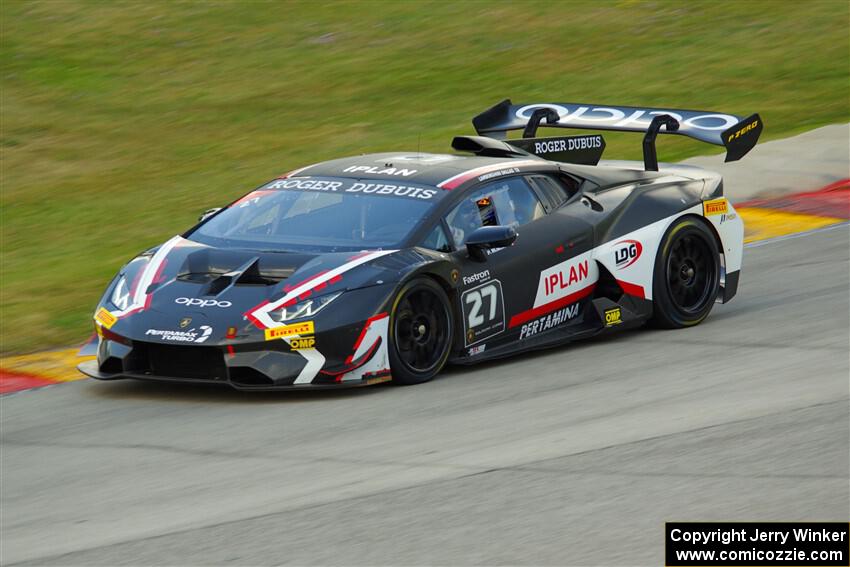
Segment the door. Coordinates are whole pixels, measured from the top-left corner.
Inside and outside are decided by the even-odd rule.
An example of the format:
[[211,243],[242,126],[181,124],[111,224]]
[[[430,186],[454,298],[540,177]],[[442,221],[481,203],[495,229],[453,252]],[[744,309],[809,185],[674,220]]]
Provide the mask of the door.
[[[596,266],[585,252],[590,252],[592,231],[588,222],[577,219],[572,223],[564,210],[565,206],[556,207],[550,197],[531,185],[535,181],[517,176],[489,182],[474,190],[447,215],[445,219],[463,266],[459,296],[467,356],[474,356],[530,338],[544,331],[578,320],[581,310],[571,299],[571,294],[592,284],[597,276]],[[519,236],[512,246],[488,251],[486,262],[477,262],[470,259],[463,243],[466,237],[479,226],[512,225]]]

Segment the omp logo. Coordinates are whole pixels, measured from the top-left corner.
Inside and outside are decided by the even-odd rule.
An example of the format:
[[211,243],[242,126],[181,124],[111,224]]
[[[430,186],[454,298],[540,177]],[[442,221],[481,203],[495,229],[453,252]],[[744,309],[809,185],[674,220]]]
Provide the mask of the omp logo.
[[117,317],[107,310],[101,307],[95,314],[95,320],[101,324],[104,327],[108,329],[112,327],[117,320]]
[[181,297],[176,299],[175,298],[175,303],[188,306],[207,307],[217,307],[224,308],[231,307],[232,303],[229,301],[219,301],[211,299],[204,299]]
[[265,329],[265,340],[271,340],[280,339],[291,336],[300,335],[310,335],[314,334],[314,321],[306,321],[304,322],[281,326]]
[[625,240],[616,244],[617,248],[614,249],[614,254],[615,264],[618,269],[623,269],[628,267],[635,263],[639,258],[642,252],[642,246],[640,242],[635,240]]
[[728,213],[728,203],[725,198],[721,198],[702,202],[703,204],[704,216],[710,216]]
[[751,123],[746,125],[734,133],[729,135],[727,139],[727,143],[732,141],[736,139],[754,128],[759,124],[759,120],[755,120]]
[[311,337],[298,337],[294,338],[289,341],[290,348],[293,350],[301,350],[305,349],[314,348],[316,343],[315,337],[309,336]]
[[621,314],[621,309],[618,307],[614,308],[605,310],[604,315],[605,319],[605,323],[607,327],[613,326],[622,323]]

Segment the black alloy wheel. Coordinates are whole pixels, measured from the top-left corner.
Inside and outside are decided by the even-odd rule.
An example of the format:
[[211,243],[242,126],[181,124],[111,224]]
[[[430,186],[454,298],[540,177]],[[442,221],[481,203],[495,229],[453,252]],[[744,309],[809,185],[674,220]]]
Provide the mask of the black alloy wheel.
[[703,306],[712,289],[712,281],[715,277],[714,270],[714,263],[711,257],[711,253],[705,240],[695,235],[684,235],[674,242],[667,261],[667,281],[671,297],[678,308],[685,313],[692,313],[699,310]]
[[390,358],[393,381],[400,384],[416,384],[430,380],[443,368],[451,349],[453,322],[445,291],[432,278],[415,278],[403,287],[396,296],[390,321]]
[[656,260],[653,289],[654,312],[653,321],[659,326],[667,328],[678,328],[696,325],[707,317],[712,308],[719,289],[719,277],[720,273],[719,252],[714,235],[704,221],[695,217],[683,217],[670,227],[662,240]]

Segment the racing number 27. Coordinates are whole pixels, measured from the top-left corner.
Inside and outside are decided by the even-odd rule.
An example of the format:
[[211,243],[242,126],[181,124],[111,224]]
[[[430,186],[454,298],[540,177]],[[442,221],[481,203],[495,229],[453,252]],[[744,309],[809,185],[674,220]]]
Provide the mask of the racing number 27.
[[497,280],[491,280],[475,288],[467,290],[462,294],[461,299],[466,329],[465,337],[467,346],[501,333],[504,329],[504,312],[501,283]]
[[487,298],[489,307],[489,315],[486,320],[491,321],[495,319],[497,314],[498,298],[498,291],[495,284],[490,284],[481,288],[473,290],[465,294],[465,301],[468,306],[471,306],[468,317],[468,328],[477,328],[485,322],[485,316],[481,313],[484,299]]

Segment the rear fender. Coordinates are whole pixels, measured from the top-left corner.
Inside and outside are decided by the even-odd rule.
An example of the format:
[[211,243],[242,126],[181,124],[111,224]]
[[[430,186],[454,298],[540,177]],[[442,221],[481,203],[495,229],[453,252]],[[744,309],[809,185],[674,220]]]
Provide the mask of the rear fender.
[[630,232],[603,244],[594,250],[594,259],[608,270],[623,290],[625,294],[639,299],[652,300],[653,278],[655,262],[661,240],[667,230],[677,219],[690,214],[701,215],[702,205],[696,205],[685,210],[652,223],[637,230]]
[[722,267],[720,302],[726,303],[736,294],[742,263],[744,235],[744,226],[743,221],[727,198],[721,198],[705,201],[701,213],[704,218],[709,224],[718,238],[718,246],[721,252]]

